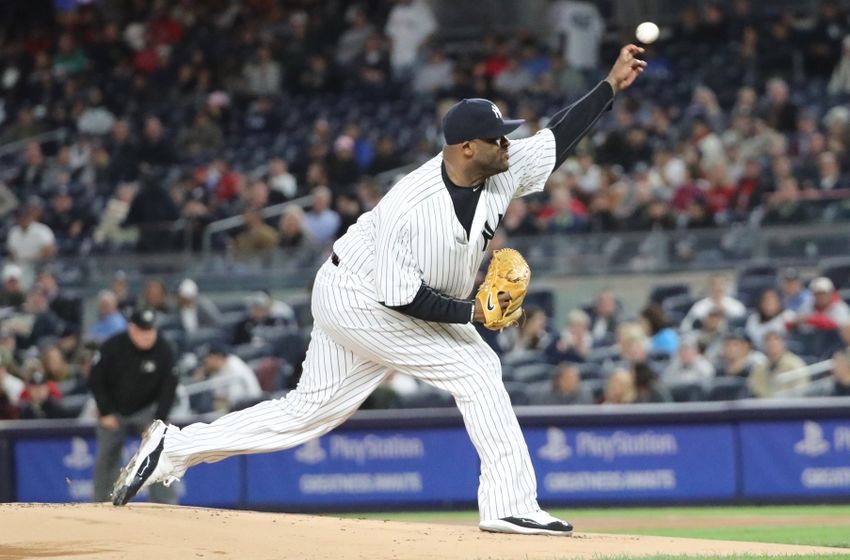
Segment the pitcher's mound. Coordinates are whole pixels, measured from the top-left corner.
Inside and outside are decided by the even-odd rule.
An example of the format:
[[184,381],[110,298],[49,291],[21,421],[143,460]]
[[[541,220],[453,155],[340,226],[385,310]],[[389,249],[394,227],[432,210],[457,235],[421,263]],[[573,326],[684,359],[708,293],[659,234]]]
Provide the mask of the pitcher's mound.
[[736,554],[769,555],[850,553],[849,549],[655,537],[577,533],[570,538],[520,536],[487,534],[469,526],[342,519],[314,516],[133,504],[120,509],[106,504],[55,505],[49,504],[0,504],[0,521],[3,537],[0,541],[0,560],[28,558],[84,559],[170,560],[243,558],[255,560],[356,559],[378,560],[383,559],[543,559],[594,558],[672,554]]

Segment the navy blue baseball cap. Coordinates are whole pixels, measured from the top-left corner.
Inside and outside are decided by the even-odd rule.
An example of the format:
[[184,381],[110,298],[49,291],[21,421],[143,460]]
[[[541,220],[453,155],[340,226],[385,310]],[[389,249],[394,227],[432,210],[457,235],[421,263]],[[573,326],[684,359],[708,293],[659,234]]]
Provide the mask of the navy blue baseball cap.
[[451,107],[446,113],[442,122],[445,139],[447,144],[452,145],[475,139],[488,139],[499,138],[508,134],[525,122],[521,119],[507,120],[503,118],[500,110],[494,103],[488,100],[479,98],[464,99]]

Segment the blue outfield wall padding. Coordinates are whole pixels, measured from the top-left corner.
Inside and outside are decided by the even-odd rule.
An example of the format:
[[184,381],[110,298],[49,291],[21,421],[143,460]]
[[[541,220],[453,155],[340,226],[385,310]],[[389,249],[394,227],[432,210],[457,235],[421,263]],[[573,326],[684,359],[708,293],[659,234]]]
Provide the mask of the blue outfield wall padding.
[[[590,407],[530,408],[517,410],[537,475],[539,500],[547,505],[637,503],[665,504],[835,500],[850,501],[850,408],[845,400],[828,400],[803,407],[801,401],[784,403],[750,402],[701,404],[692,410],[671,405],[605,408],[603,413],[591,413]],[[359,414],[335,431],[299,447],[277,453],[237,456],[217,463],[199,465],[189,470],[178,488],[181,504],[300,511],[375,509],[412,509],[475,503],[477,492],[479,461],[457,411],[400,411],[397,417],[390,411]],[[0,489],[8,489],[4,501],[81,502],[92,500],[92,476],[96,450],[93,424],[57,424],[42,422],[0,423],[0,448],[10,451],[2,456]],[[137,439],[126,442],[123,459],[128,459],[139,443]]]

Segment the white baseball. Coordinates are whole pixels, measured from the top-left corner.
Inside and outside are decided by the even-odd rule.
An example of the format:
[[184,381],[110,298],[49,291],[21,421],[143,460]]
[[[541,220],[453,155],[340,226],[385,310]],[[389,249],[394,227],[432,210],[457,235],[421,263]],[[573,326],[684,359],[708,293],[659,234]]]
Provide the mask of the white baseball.
[[636,29],[636,36],[639,41],[645,44],[650,44],[657,40],[659,33],[659,28],[655,23],[647,21],[639,24]]

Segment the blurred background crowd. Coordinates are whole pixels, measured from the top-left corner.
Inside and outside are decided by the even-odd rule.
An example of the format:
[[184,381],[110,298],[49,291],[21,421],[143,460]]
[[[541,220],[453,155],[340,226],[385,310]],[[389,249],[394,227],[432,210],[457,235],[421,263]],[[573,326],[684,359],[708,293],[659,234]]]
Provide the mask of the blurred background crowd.
[[[125,329],[130,309],[139,304],[159,311],[159,332],[174,344],[187,385],[218,376],[232,380],[177,400],[195,412],[238,407],[294,386],[310,327],[308,300],[279,301],[265,290],[215,302],[199,292],[200,277],[167,283],[152,275],[133,285],[120,271],[96,296],[69,291],[53,263],[107,255],[212,250],[235,263],[261,262],[272,253],[314,264],[326,258],[329,245],[379,200],[396,175],[436,154],[442,144],[440,116],[461,97],[491,97],[506,115],[527,119],[514,137],[533,135],[557,109],[578,98],[601,78],[632,30],[606,27],[610,2],[543,1],[547,30],[524,28],[474,35],[444,29],[434,4],[419,0],[312,1],[238,0],[106,0],[85,2],[3,2],[0,59],[0,235],[3,253],[0,327],[2,418],[73,416],[85,411],[88,372],[98,344]],[[847,2],[765,3],[738,1],[678,3],[658,42],[647,48],[649,66],[635,87],[624,93],[538,196],[513,201],[492,247],[531,237],[579,239],[582,235],[629,231],[693,231],[736,226],[844,223],[850,216],[850,18]],[[660,284],[643,307],[625,305],[618,293],[603,291],[593,302],[559,317],[550,292],[538,291],[524,326],[489,338],[504,358],[505,378],[516,404],[690,400],[850,392],[848,277],[841,267],[814,269],[754,268],[712,277],[702,299],[690,285]],[[369,406],[445,405],[445,398],[398,376],[376,393]],[[802,366],[825,363],[823,379],[794,375]]]

